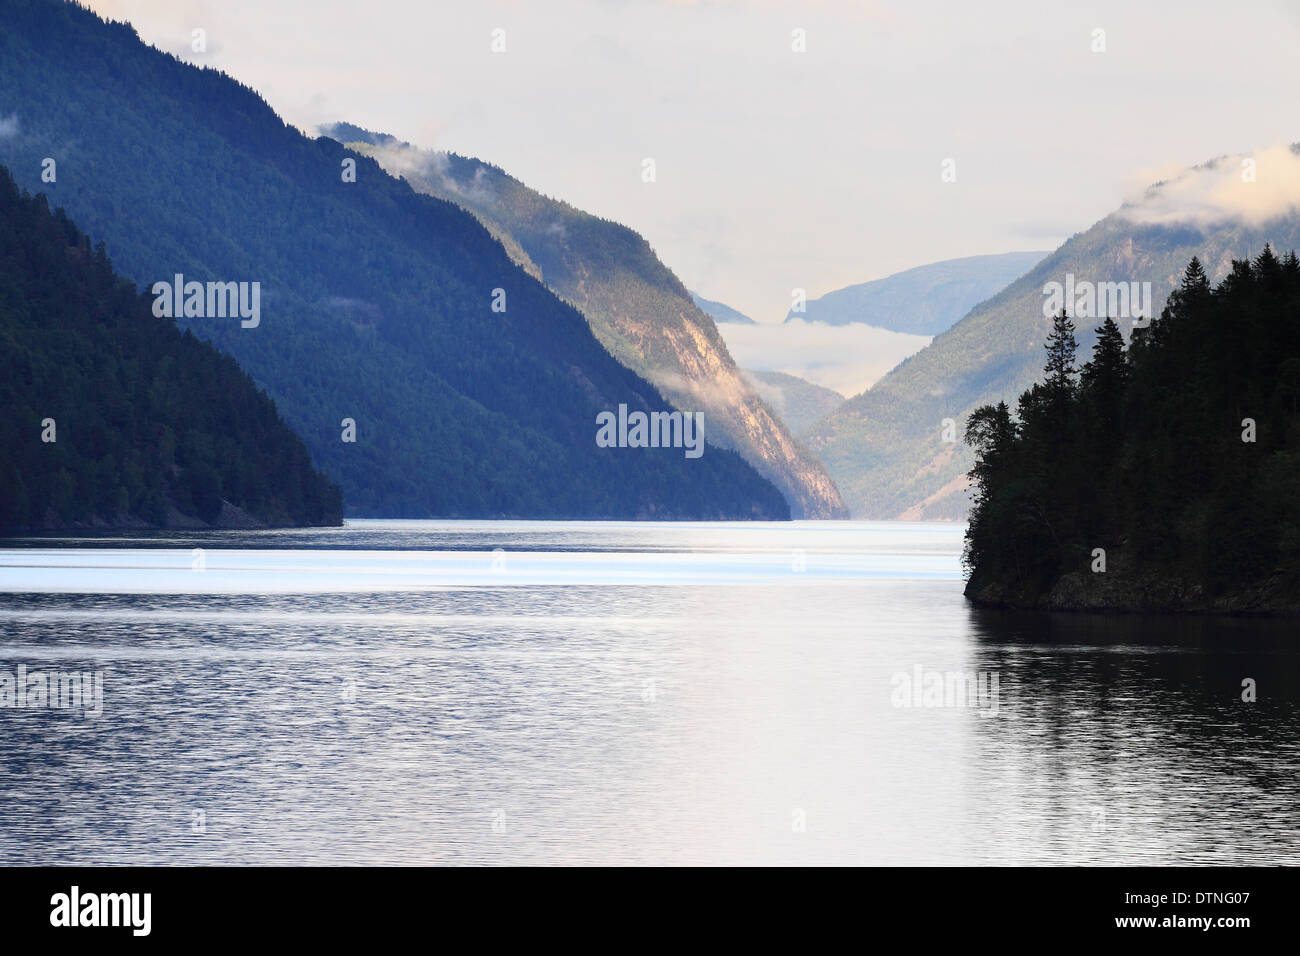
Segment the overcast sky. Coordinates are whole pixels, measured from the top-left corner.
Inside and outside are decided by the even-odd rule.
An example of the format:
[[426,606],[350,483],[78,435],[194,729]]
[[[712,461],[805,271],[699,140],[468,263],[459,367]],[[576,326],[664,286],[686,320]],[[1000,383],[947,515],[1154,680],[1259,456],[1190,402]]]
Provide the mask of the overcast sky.
[[[539,190],[639,230],[689,287],[769,323],[785,317],[794,286],[815,295],[935,260],[983,253],[1052,248],[1170,170],[1218,156],[1300,140],[1300,0],[1156,0],[1097,3],[833,0],[829,2],[620,0],[255,0],[88,0],[99,13],[132,22],[146,41],[224,70],[260,92],[287,120],[305,128],[342,119],[414,142],[487,159]],[[206,30],[208,52],[188,54],[193,28]],[[642,182],[643,159],[654,158],[657,181]],[[505,53],[492,52],[493,30],[505,30]],[[956,182],[942,182],[942,163],[955,160]],[[806,53],[792,50],[795,29],[806,31]],[[1092,53],[1096,29],[1104,30],[1105,52]]]

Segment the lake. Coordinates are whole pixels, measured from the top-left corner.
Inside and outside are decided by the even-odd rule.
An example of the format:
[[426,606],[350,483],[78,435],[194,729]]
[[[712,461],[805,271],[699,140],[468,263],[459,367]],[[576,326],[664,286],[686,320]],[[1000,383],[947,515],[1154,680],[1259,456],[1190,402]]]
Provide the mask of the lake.
[[[699,523],[352,521],[345,528],[254,532],[159,532],[0,541],[0,684],[11,689],[0,715],[0,863],[357,864],[521,863],[706,864],[1300,863],[1300,658],[1294,621],[983,612],[962,597],[961,526],[891,522]],[[56,692],[57,708],[32,693],[33,676],[98,675],[103,712]]]

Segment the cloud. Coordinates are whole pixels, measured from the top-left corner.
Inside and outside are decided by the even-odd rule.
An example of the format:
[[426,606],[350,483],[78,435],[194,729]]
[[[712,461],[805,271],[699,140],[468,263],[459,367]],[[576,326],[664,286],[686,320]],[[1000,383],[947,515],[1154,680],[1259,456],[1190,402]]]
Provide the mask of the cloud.
[[784,418],[785,412],[785,391],[781,388],[758,379],[750,370],[745,370],[743,373],[746,380],[762,400],[780,417]]
[[15,112],[7,117],[0,116],[0,139],[6,139],[17,134],[19,127],[17,115]]
[[773,370],[795,375],[836,391],[847,397],[863,392],[900,362],[930,343],[931,337],[899,333],[860,323],[838,326],[796,320],[778,325],[749,325],[720,323],[718,327],[732,356],[740,367],[762,371]]
[[[431,184],[459,197],[472,205],[491,205],[497,201],[497,191],[492,172],[481,165],[467,182],[461,182],[451,175],[450,157],[446,152],[423,150],[388,137],[390,141],[370,148],[369,153],[387,173],[398,177],[427,180]],[[564,226],[556,221],[547,228],[547,233],[564,235]],[[327,135],[333,135],[324,127],[319,127]]]
[[1119,213],[1132,221],[1149,224],[1187,223],[1205,227],[1234,220],[1250,225],[1259,225],[1300,209],[1300,154],[1290,147],[1279,145],[1249,154],[1225,156],[1200,166],[1175,172],[1123,206]]
[[[469,201],[480,204],[491,204],[496,202],[497,196],[496,188],[491,180],[491,175],[485,167],[478,167],[469,183],[465,184],[458,183],[451,176],[445,176],[444,181],[448,187],[463,196]],[[549,233],[564,235],[564,226],[559,223],[554,223],[548,229]]]
[[403,144],[390,144],[381,146],[372,146],[367,152],[388,174],[401,178],[407,177],[430,178],[446,184],[447,159],[443,154],[425,152]]
[[[692,398],[680,406],[685,411],[706,410],[710,409],[721,410],[733,406],[736,396],[733,384],[723,380],[704,380],[686,377],[674,368],[665,367],[649,369],[646,377],[663,391],[680,395],[687,395]],[[722,443],[730,447],[730,442],[720,439]]]

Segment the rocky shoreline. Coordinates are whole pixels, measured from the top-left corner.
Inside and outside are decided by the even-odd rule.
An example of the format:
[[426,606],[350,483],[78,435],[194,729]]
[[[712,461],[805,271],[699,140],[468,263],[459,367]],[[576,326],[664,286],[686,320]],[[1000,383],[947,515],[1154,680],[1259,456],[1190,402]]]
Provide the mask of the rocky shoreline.
[[1003,581],[984,581],[976,571],[967,583],[964,594],[971,602],[980,607],[1023,610],[1074,612],[1223,614],[1247,616],[1300,616],[1300,588],[1279,573],[1253,586],[1224,594],[1207,594],[1203,584],[1174,575],[1145,572],[1120,572],[1094,573],[1074,571],[1061,576],[1046,591]]

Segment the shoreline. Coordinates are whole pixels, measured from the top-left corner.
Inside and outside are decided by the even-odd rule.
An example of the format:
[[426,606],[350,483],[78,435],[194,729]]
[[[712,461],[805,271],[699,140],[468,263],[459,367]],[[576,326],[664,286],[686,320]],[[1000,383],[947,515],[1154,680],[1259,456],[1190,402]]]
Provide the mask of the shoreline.
[[1260,584],[1214,596],[1206,596],[1204,584],[1175,577],[1159,577],[1149,574],[1134,576],[1112,573],[1103,580],[1100,575],[1089,575],[1076,571],[1061,576],[1045,591],[1030,593],[997,581],[979,582],[977,570],[968,581],[962,593],[972,605],[986,609],[1022,611],[1130,615],[1150,614],[1176,616],[1226,616],[1242,618],[1300,618],[1300,590],[1287,587],[1280,574]]

